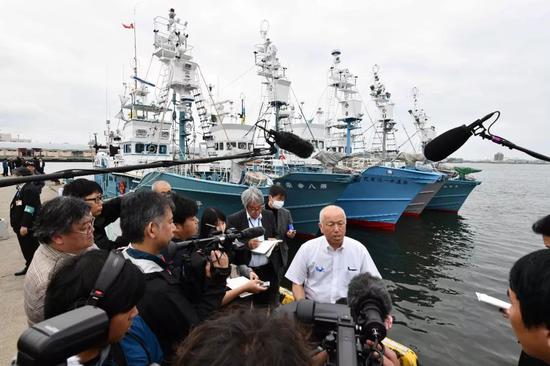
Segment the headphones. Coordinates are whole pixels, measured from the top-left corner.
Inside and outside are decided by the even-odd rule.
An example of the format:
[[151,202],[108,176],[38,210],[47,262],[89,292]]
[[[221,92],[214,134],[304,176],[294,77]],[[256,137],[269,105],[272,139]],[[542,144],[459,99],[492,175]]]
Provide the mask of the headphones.
[[111,251],[101,270],[99,275],[87,301],[88,305],[96,306],[99,300],[104,297],[105,293],[122,271],[125,264],[125,258],[119,252]]

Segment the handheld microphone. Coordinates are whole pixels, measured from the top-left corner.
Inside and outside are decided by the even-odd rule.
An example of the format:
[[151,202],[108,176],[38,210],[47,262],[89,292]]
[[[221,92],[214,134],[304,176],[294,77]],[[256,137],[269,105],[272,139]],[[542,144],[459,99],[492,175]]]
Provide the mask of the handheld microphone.
[[381,278],[375,277],[368,273],[364,273],[354,277],[350,282],[348,288],[348,303],[353,320],[361,327],[361,334],[373,342],[382,340],[386,335],[386,328],[383,320],[388,316],[392,308],[390,296]]
[[296,155],[301,158],[306,158],[310,157],[314,150],[313,145],[309,142],[290,132],[269,130],[268,134],[273,137],[274,141],[280,148],[288,151]]
[[443,160],[456,151],[474,134],[475,129],[481,126],[487,120],[493,116],[496,112],[492,112],[482,118],[477,120],[468,126],[464,125],[451,129],[436,137],[427,144],[424,149],[424,155],[428,160],[435,161]]

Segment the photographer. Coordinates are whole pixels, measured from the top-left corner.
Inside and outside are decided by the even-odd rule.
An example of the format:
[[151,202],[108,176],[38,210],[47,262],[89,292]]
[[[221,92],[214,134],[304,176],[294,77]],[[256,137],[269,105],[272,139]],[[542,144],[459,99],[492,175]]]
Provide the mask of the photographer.
[[[105,311],[109,319],[108,335],[104,342],[94,345],[68,360],[68,365],[84,365],[88,366],[113,365],[145,365],[149,363],[136,361],[135,356],[136,352],[128,342],[124,345],[120,342],[132,326],[134,330],[129,332],[137,338],[136,331],[142,329],[132,322],[141,323],[143,327],[147,327],[138,316],[136,305],[144,293],[145,287],[144,277],[140,270],[127,260],[118,275],[97,302],[96,306]],[[45,315],[47,319],[88,304],[90,300],[90,295],[95,286],[101,271],[109,255],[108,251],[94,250],[83,255],[71,258],[54,275],[46,292],[45,307]],[[162,356],[153,336],[149,329],[148,334],[153,337],[152,341],[142,335],[147,333],[142,330],[140,340],[155,360],[160,360]]]
[[218,272],[228,269],[228,259],[226,255],[217,251],[212,251],[211,256],[207,259],[205,267],[206,278],[202,295],[199,299],[193,299],[181,284],[180,279],[173,275],[160,253],[167,247],[172,237],[174,228],[172,211],[173,205],[170,199],[158,193],[150,191],[139,191],[125,196],[122,201],[121,228],[124,236],[129,239],[131,243],[123,252],[124,256],[129,259],[140,268],[145,275],[146,281],[146,289],[144,297],[139,301],[138,308],[142,317],[156,335],[168,360],[173,352],[173,346],[187,335],[190,329],[208,317],[220,307],[225,291],[225,277]]

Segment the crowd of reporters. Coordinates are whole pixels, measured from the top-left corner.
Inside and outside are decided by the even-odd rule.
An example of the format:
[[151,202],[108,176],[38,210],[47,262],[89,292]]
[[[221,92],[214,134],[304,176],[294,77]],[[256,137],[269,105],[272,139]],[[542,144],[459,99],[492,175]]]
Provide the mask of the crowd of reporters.
[[[29,326],[90,303],[90,295],[112,249],[125,259],[124,267],[95,305],[104,310],[109,318],[108,337],[67,360],[69,365],[149,365],[156,364],[195,365],[295,365],[325,364],[326,358],[322,353],[312,357],[309,335],[291,320],[271,317],[268,313],[279,305],[279,285],[289,265],[287,240],[295,236],[291,213],[282,207],[286,194],[281,187],[273,186],[266,207],[261,192],[252,186],[242,194],[243,209],[228,216],[216,208],[204,208],[201,220],[197,219],[198,206],[196,202],[172,192],[168,182],[158,182],[149,190],[135,192],[104,202],[102,188],[93,181],[78,179],[65,185],[62,196],[46,202],[37,216],[32,232],[40,245],[29,266],[24,285],[24,304]],[[345,236],[345,213],[333,205],[320,213],[321,238],[303,245],[286,276],[292,281],[295,297],[315,299],[316,294],[322,293],[323,302],[333,302],[346,293],[351,276],[365,272],[381,277],[372,260],[362,245]],[[508,315],[525,352],[545,364],[550,364],[550,322],[547,309],[550,302],[550,253],[547,249],[519,259],[510,273],[510,295],[512,307]],[[231,247],[203,247],[194,238],[204,239],[224,233],[229,227],[240,231],[257,226],[265,228],[263,237],[238,241]],[[325,269],[316,267],[311,277],[309,260],[327,255],[341,257],[344,244],[350,257],[360,261],[347,266],[347,272],[329,283]],[[268,255],[253,253],[261,241],[274,238],[281,240]],[[226,279],[232,274],[246,277],[248,281],[236,288],[228,289]],[[120,218],[121,235],[115,239],[108,238],[106,227]],[[400,365],[395,355],[390,350],[384,358],[383,365]],[[550,233],[548,221],[539,223],[536,229],[546,238]],[[221,311],[230,304],[239,304],[237,310]],[[391,328],[391,316],[387,314],[386,328]],[[338,288],[325,289],[333,283],[339,283]],[[251,297],[241,298],[242,293],[253,293]]]

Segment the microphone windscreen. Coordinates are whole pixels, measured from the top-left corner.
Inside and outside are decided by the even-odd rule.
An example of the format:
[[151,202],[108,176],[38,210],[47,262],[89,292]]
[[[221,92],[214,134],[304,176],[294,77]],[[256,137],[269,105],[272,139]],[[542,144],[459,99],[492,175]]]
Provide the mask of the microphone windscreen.
[[348,293],[347,297],[351,315],[355,319],[361,310],[362,304],[367,300],[374,300],[383,306],[385,314],[380,315],[385,316],[390,313],[392,308],[390,295],[386,288],[382,279],[373,276],[369,273],[362,273],[352,278],[348,286]]
[[274,138],[275,142],[280,148],[288,151],[296,155],[301,158],[308,158],[313,153],[314,149],[313,145],[309,142],[292,133],[283,131],[279,131],[279,132],[271,130],[270,133]]
[[424,151],[424,155],[428,160],[435,161],[439,161],[444,159],[459,149],[472,135],[471,131],[467,126],[463,125],[452,129],[436,137],[425,146]]
[[265,229],[262,227],[251,227],[253,228],[248,228],[241,231],[240,239],[251,239],[256,238],[265,234]]

